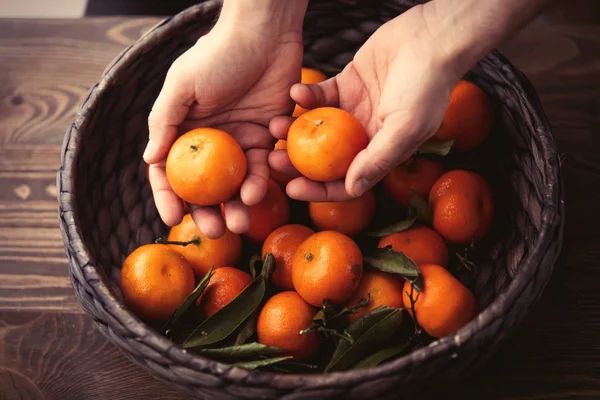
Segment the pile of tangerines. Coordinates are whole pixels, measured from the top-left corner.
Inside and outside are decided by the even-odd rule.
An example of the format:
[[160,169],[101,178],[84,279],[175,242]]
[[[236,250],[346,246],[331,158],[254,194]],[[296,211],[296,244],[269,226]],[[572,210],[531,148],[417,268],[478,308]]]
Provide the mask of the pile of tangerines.
[[[450,169],[443,159],[450,152],[460,155],[479,146],[488,136],[492,123],[492,110],[486,94],[476,85],[463,79],[454,89],[439,132],[412,157],[385,177],[381,184],[356,199],[343,202],[300,202],[286,197],[285,186],[292,178],[273,170],[265,198],[251,209],[251,228],[241,236],[228,231],[219,239],[210,239],[200,232],[189,213],[163,238],[135,249],[123,263],[119,282],[126,307],[184,348],[214,359],[249,368],[268,368],[279,371],[331,371],[374,366],[434,339],[453,334],[474,318],[478,309],[473,292],[455,275],[456,262],[469,269],[465,253],[489,232],[494,215],[494,202],[490,186],[480,174],[464,169]],[[188,204],[220,205],[237,193],[247,172],[247,161],[241,147],[226,131],[202,127],[183,134],[173,145],[166,162],[167,177],[175,193]],[[306,110],[296,106],[286,141],[278,141],[274,149],[287,152],[293,165],[304,177],[323,182],[343,179],[354,156],[367,146],[367,136],[361,123],[348,112],[333,106]],[[315,83],[326,78],[316,70],[303,68],[302,83]]]

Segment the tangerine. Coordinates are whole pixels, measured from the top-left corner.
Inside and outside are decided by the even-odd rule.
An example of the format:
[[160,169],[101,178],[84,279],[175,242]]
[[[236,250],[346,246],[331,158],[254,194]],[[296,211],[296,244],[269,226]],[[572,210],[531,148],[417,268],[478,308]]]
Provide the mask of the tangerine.
[[378,248],[383,248],[391,245],[394,251],[402,252],[414,262],[418,266],[424,264],[437,264],[446,267],[448,263],[448,248],[442,237],[434,230],[423,225],[415,225],[404,231],[391,234],[380,239]]
[[424,198],[428,196],[431,188],[435,182],[446,170],[444,164],[438,161],[420,157],[416,157],[407,163],[402,164],[394,169],[384,177],[382,181],[384,188],[390,197],[392,197],[397,203],[405,206],[409,206],[413,189],[419,195]]
[[[443,267],[435,264],[424,264],[419,267],[423,280],[423,287],[419,293],[415,290],[411,292],[411,283],[406,280],[403,290],[403,302],[406,307],[412,307],[410,294],[412,294],[417,323],[431,336],[440,338],[456,332],[474,318],[477,312],[477,304],[473,293]],[[408,313],[413,316],[412,308]]]
[[346,319],[350,322],[380,306],[384,305],[389,307],[398,308],[403,307],[403,296],[402,292],[404,284],[404,280],[398,275],[384,272],[373,268],[365,269],[364,274],[358,287],[353,293],[345,304],[345,308],[351,309],[357,305],[361,299],[366,299],[369,295],[369,300],[366,306],[359,308],[357,312],[353,314],[347,314]]
[[237,264],[240,258],[242,249],[242,242],[240,236],[226,229],[224,235],[217,239],[211,239],[202,234],[194,222],[190,214],[186,214],[181,223],[171,228],[168,237],[168,242],[179,242],[190,243],[186,245],[169,244],[170,247],[183,255],[191,264],[197,277],[200,279],[206,275],[213,264],[215,269],[227,265],[233,265]]
[[250,227],[242,236],[255,243],[262,243],[272,231],[288,222],[290,217],[290,211],[288,198],[279,185],[271,179],[269,179],[267,192],[262,200],[257,204],[250,207],[251,220]]
[[[327,80],[327,76],[321,72],[315,69],[306,67],[302,67],[301,72],[301,78],[300,82],[304,84],[316,84],[321,82]],[[307,111],[307,109],[303,108],[296,104],[292,116],[297,117]]]
[[311,220],[319,230],[331,230],[339,232],[349,236],[355,236],[368,226],[375,214],[376,202],[375,197],[372,191],[368,190],[363,195],[351,200],[339,202],[310,202],[308,206],[309,214]]
[[120,286],[125,304],[137,315],[141,318],[150,321],[163,321],[168,319],[190,293],[194,290],[195,282],[193,269],[189,262],[179,253],[162,244],[147,244],[139,247],[129,254],[124,261],[120,274]]
[[286,291],[276,294],[268,299],[259,313],[257,321],[257,329],[258,342],[265,345],[277,347],[285,351],[283,356],[290,355],[297,359],[303,359],[308,357],[316,351],[319,345],[319,339],[315,330],[303,334],[299,332],[310,327],[317,310],[306,302],[295,291]]
[[264,242],[262,248],[262,257],[264,261],[265,253],[270,253],[274,256],[276,264],[272,277],[273,283],[279,288],[285,290],[293,290],[292,274],[291,270],[293,257],[299,245],[307,238],[315,232],[313,230],[305,226],[297,224],[288,224],[280,227],[271,232]]
[[479,175],[470,171],[462,170],[451,170],[442,175],[432,187],[429,197],[429,204],[433,213],[433,227],[437,231],[451,243],[467,245],[482,238],[490,229],[493,221],[494,213],[494,201],[491,189],[485,180]]
[[301,243],[294,255],[292,262],[292,280],[295,289],[301,297],[311,305],[321,307],[325,299],[335,304],[343,304],[358,286],[363,274],[363,261],[361,251],[355,242],[349,236],[333,231],[321,231],[310,236]]
[[454,140],[453,149],[463,151],[472,149],[480,145],[488,137],[492,124],[492,111],[490,99],[487,95],[480,87],[473,83],[466,80],[460,80],[455,86],[451,92],[446,110],[441,124],[432,139],[441,141]]
[[207,317],[210,317],[227,305],[243,291],[248,286],[252,283],[252,277],[247,273],[239,269],[228,266],[224,266],[214,270],[209,282],[201,296],[200,296],[195,304],[203,309]]
[[343,178],[355,156],[367,146],[367,136],[364,128],[358,119],[351,114],[339,108],[331,107],[320,107],[305,112],[294,121],[289,129],[287,139],[287,148],[289,157],[292,164],[303,176],[315,181],[333,181]]
[[166,159],[166,172],[169,183],[174,192],[182,199],[187,202],[204,206],[217,205],[230,199],[239,189],[247,171],[247,162],[244,152],[236,140],[224,131],[212,128],[198,128],[187,132],[178,138],[172,146]]

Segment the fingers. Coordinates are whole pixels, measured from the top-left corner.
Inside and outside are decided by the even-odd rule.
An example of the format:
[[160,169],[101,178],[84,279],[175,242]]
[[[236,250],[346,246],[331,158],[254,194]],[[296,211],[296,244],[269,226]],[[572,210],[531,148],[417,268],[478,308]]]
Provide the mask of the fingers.
[[246,154],[248,168],[246,177],[243,182],[240,191],[241,200],[245,205],[250,206],[254,205],[260,202],[266,194],[269,176],[270,174],[268,160],[269,150],[259,149],[255,148],[247,151]]
[[289,129],[295,119],[295,118],[287,116],[278,116],[273,118],[272,118],[269,124],[269,130],[271,135],[278,139],[286,140]]
[[184,78],[182,78],[183,73],[178,66],[177,60],[172,66],[167,74],[163,87],[157,98],[149,115],[148,121],[149,131],[149,141],[145,150],[143,157],[146,163],[151,164],[158,162],[166,157],[171,146],[178,136],[178,127],[185,119],[194,100],[194,85]]
[[346,201],[352,198],[346,191],[345,188],[344,181],[322,182],[318,182],[312,181],[304,177],[300,177],[289,182],[286,187],[286,192],[288,196],[296,200],[316,202],[335,201]]
[[339,93],[336,76],[319,83],[307,85],[299,83],[293,85],[290,90],[290,95],[294,101],[304,108],[312,109],[313,108],[329,106],[332,107],[337,107],[339,104]]
[[239,197],[237,197],[224,203],[224,211],[227,228],[232,232],[237,234],[241,234],[245,232],[250,228],[251,220],[251,216],[249,207],[243,203]]
[[298,177],[301,175],[292,164],[290,160],[286,150],[273,150],[269,155],[268,160],[270,167],[292,177]]
[[371,188],[394,168],[409,158],[418,148],[422,134],[420,127],[416,125],[415,119],[405,113],[397,112],[386,117],[381,130],[375,135],[366,148],[356,156],[348,170],[345,181],[345,189],[352,197],[358,197]]
[[165,163],[163,162],[156,164],[151,164],[149,167],[148,175],[154,198],[155,204],[161,218],[166,225],[171,226],[179,224],[183,218],[184,212],[183,204],[181,200],[173,191],[167,179],[165,168]]
[[218,206],[213,206],[207,207],[190,204],[189,207],[191,216],[199,230],[210,239],[216,239],[224,235],[225,231],[225,224],[219,208]]

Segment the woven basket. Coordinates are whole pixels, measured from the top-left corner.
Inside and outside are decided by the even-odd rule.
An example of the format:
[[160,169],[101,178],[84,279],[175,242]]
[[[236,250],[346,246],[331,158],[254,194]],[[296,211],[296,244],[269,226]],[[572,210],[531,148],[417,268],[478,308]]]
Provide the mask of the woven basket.
[[[485,361],[526,315],[548,281],[561,246],[564,215],[559,161],[549,126],[535,92],[527,79],[498,52],[493,52],[472,69],[467,77],[485,90],[492,99],[497,119],[490,139],[465,162],[477,165],[492,184],[498,208],[493,233],[483,245],[485,249],[472,285],[482,311],[474,320],[454,335],[440,339],[407,355],[374,368],[326,374],[295,375],[246,370],[210,360],[187,352],[157,333],[123,306],[118,287],[118,271],[123,260],[132,250],[165,234],[166,230],[156,211],[141,156],[147,140],[147,117],[170,64],[212,27],[221,5],[219,1],[205,1],[161,23],[121,54],[106,70],[83,103],[66,135],[58,179],[61,227],[75,293],[84,310],[93,317],[99,330],[132,360],[171,385],[200,398],[342,398],[346,399],[397,398],[457,378]],[[354,53],[379,26],[415,4],[407,0],[312,0],[305,21],[305,64],[330,73],[342,69],[352,58]]]

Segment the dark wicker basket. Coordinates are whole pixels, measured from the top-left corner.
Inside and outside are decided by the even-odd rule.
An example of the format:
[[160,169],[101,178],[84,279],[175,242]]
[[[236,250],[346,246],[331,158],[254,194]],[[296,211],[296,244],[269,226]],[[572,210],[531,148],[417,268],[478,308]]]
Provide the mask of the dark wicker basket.
[[[86,312],[93,316],[100,331],[132,360],[171,385],[200,398],[396,398],[456,378],[483,362],[524,317],[548,281],[561,246],[564,215],[559,161],[549,126],[535,92],[528,80],[498,52],[493,52],[473,68],[468,78],[480,85],[492,98],[497,116],[496,126],[489,142],[470,157],[493,184],[498,205],[496,224],[478,268],[473,287],[482,311],[475,319],[455,335],[440,339],[407,355],[375,368],[328,374],[288,375],[241,369],[188,353],[149,327],[123,306],[118,288],[118,271],[125,256],[138,246],[152,241],[166,232],[155,208],[141,156],[147,139],[147,117],[170,64],[212,26],[220,9],[220,1],[205,1],[163,22],[119,56],[106,70],[100,82],[90,91],[66,136],[58,180],[61,228],[69,261],[69,269],[77,298]],[[331,73],[342,68],[366,39],[383,23],[414,5],[409,0],[312,0],[305,21],[305,64]]]

